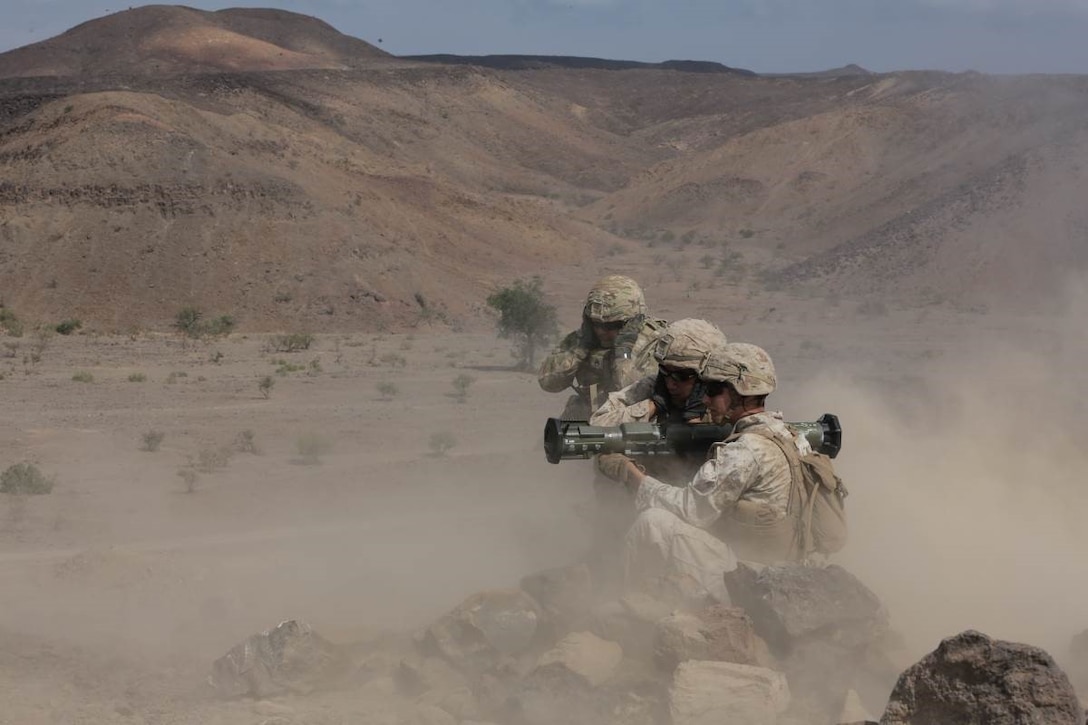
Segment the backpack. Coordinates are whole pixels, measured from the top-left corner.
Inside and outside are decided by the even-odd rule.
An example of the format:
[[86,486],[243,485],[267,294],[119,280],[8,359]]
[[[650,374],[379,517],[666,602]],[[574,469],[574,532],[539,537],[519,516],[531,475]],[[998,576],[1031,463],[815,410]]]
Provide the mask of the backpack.
[[743,431],[760,435],[776,444],[785,456],[790,466],[792,481],[791,502],[797,500],[801,505],[797,547],[802,560],[813,553],[832,554],[842,549],[846,543],[848,534],[844,501],[848,493],[840,477],[835,473],[831,460],[827,455],[813,451],[801,456],[793,440],[784,440],[772,431],[762,427],[753,427]]

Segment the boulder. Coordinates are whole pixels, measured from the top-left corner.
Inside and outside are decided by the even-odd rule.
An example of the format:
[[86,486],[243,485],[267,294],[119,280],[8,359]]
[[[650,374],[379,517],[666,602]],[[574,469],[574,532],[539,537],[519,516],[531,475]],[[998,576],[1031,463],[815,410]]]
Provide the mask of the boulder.
[[722,662],[690,661],[678,664],[668,698],[672,725],[719,725],[723,723],[743,723],[747,725],[775,725],[780,714],[788,708],[790,700],[789,689],[785,678],[781,673],[765,668]]
[[942,641],[938,648],[901,674],[881,720],[881,725],[1018,725],[1084,725],[1085,717],[1073,688],[1065,674],[1044,650],[1028,645],[996,640],[976,631],[967,631]]
[[229,697],[241,696],[266,697],[287,692],[309,692],[347,673],[351,667],[350,659],[343,651],[314,632],[308,623],[298,620],[286,620],[274,628],[250,636],[213,663],[209,682],[220,696]]
[[765,667],[772,666],[772,659],[766,644],[755,632],[751,620],[742,609],[720,605],[715,605],[695,614],[677,612],[661,619],[656,624],[656,633],[654,645],[654,661],[662,669],[671,673],[679,663],[688,660],[721,661]]
[[812,637],[847,648],[863,646],[876,640],[888,630],[888,614],[877,596],[849,572],[838,566],[815,567],[799,565],[763,566],[741,562],[735,571],[725,573],[725,582],[733,604],[742,608],[751,616],[756,632],[765,639],[776,654],[787,651],[801,638]]
[[536,671],[556,670],[569,675],[590,688],[594,688],[608,681],[613,675],[623,656],[621,645],[602,639],[589,632],[578,632],[569,634],[557,643],[555,647],[541,655],[537,664]]
[[423,631],[418,637],[422,652],[439,654],[456,667],[467,671],[480,672],[492,667],[506,657],[519,655],[529,649],[535,639],[541,615],[533,598],[519,589],[504,589],[480,592],[472,595]]

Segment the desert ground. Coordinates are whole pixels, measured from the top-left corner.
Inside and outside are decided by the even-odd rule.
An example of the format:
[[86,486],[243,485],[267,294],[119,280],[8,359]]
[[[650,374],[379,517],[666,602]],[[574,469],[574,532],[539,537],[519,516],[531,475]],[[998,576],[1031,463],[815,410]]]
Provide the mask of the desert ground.
[[[523,574],[576,561],[586,551],[591,497],[589,462],[546,463],[540,444],[544,418],[558,414],[564,396],[543,393],[531,373],[514,370],[508,342],[486,332],[457,334],[424,326],[405,334],[320,334],[306,351],[272,351],[275,336],[241,333],[195,340],[170,332],[4,337],[0,462],[33,462],[56,481],[51,495],[0,498],[0,723],[304,723],[411,722],[410,703],[362,678],[351,686],[261,700],[219,700],[205,683],[210,663],[242,638],[289,618],[307,619],[326,638],[365,650],[378,636],[411,633],[479,589],[513,586]],[[729,290],[695,299],[679,280],[646,284],[652,310],[671,319],[696,315],[716,321],[732,339],[757,342],[773,352],[782,380],[773,402],[792,419],[813,419],[828,410],[841,415],[846,439],[837,466],[850,487],[851,544],[839,559],[885,599],[895,627],[919,656],[946,636],[967,628],[1046,647],[1061,661],[1070,637],[1086,627],[1077,604],[1084,592],[1078,559],[1084,550],[1083,403],[1069,392],[1083,388],[1085,353],[1076,285],[1069,286],[1067,315],[1042,318],[912,309],[861,310],[842,302],[759,295],[725,305]],[[549,277],[546,286],[566,326],[576,324],[581,294],[606,262]],[[462,401],[452,381],[460,374],[471,378]],[[164,434],[156,451],[143,450],[150,431]],[[267,375],[275,381],[266,398],[257,383]],[[198,475],[189,491],[182,469]],[[244,430],[254,446],[238,445]]]

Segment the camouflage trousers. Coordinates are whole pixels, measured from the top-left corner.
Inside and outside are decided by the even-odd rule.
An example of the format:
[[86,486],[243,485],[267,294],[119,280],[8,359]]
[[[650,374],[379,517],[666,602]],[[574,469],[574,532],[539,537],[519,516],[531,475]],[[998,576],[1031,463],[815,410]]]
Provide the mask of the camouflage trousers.
[[641,592],[662,600],[683,603],[715,602],[729,605],[730,599],[722,575],[737,568],[737,557],[727,544],[709,532],[687,523],[677,516],[662,509],[649,509],[640,513],[626,534],[623,555],[624,589],[629,592]]

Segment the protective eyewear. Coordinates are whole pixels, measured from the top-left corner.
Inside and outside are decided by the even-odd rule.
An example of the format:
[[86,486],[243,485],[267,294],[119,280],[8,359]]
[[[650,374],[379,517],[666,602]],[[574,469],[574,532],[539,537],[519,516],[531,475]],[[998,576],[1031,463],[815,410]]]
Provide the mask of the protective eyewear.
[[594,328],[610,331],[618,331],[622,329],[626,323],[626,321],[620,320],[621,321],[605,322],[599,322],[595,321],[591,323]]
[[716,397],[721,395],[728,389],[728,383],[721,381],[704,381],[704,386],[705,394],[709,397]]
[[659,366],[659,372],[662,376],[675,382],[686,382],[694,379],[697,375],[696,371],[681,369],[670,369]]

